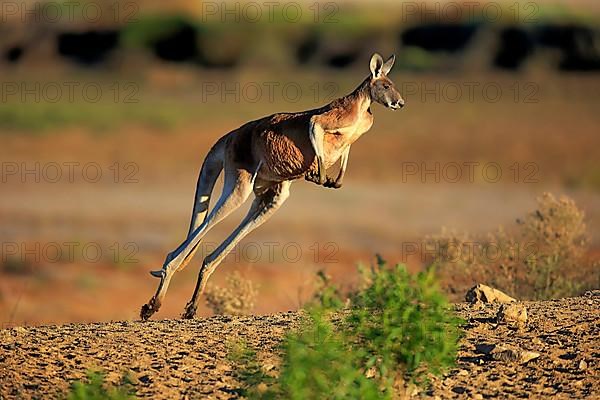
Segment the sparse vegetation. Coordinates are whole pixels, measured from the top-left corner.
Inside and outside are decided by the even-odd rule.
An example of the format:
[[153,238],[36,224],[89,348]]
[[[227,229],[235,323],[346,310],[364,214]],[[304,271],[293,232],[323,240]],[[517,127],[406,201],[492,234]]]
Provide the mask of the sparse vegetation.
[[243,277],[238,271],[228,275],[227,280],[227,286],[223,287],[212,285],[207,286],[205,293],[206,303],[211,310],[216,314],[237,315],[246,315],[251,313],[255,307],[255,303],[258,292],[257,287],[252,281]]
[[[573,200],[565,196],[557,198],[548,192],[537,198],[538,207],[523,218],[517,220],[517,228],[513,235],[501,229],[482,238],[473,237],[467,234],[459,235],[454,232],[445,232],[428,240],[429,250],[433,249],[434,261],[442,278],[448,285],[452,285],[457,276],[466,278],[466,287],[476,282],[482,282],[501,289],[521,299],[546,299],[580,294],[587,289],[597,286],[600,282],[600,274],[594,263],[587,257],[588,243],[588,236],[584,218],[584,212],[578,208]],[[459,293],[465,288],[460,288]]]
[[129,379],[125,374],[119,385],[111,385],[105,382],[105,376],[102,372],[94,371],[88,371],[86,381],[77,381],[72,384],[70,391],[67,396],[67,400],[132,400],[136,398]]
[[368,286],[354,295],[352,299],[353,305],[349,321],[357,337],[361,338],[370,358],[366,361],[378,366],[380,372],[384,377],[387,371],[403,371],[418,380],[427,372],[438,374],[447,367],[453,365],[458,337],[456,326],[460,323],[454,316],[445,298],[439,289],[433,271],[427,270],[414,275],[409,273],[402,264],[389,269],[380,258],[374,267],[364,272]]
[[[278,376],[267,375],[258,365],[253,350],[236,351],[233,356],[244,366],[238,376],[245,386],[243,394],[249,398],[273,399],[278,398],[301,399],[309,398],[342,399],[354,398],[369,399],[393,398],[400,393],[404,393],[412,383],[422,383],[428,373],[437,374],[454,363],[457,349],[459,319],[455,317],[436,285],[432,271],[411,275],[401,264],[390,269],[380,258],[376,265],[362,273],[365,279],[361,288],[350,295],[348,303],[339,295],[339,291],[321,273],[322,286],[314,302],[306,308],[306,317],[301,329],[288,335],[284,343],[281,370]],[[349,304],[349,309],[344,309],[344,304]]]
[[[168,131],[191,115],[191,111],[183,105],[172,106],[169,102],[143,97],[144,101],[141,101],[142,95],[138,93],[141,84],[124,83],[123,86],[130,85],[126,91],[117,92],[107,84],[102,87],[106,97],[119,95],[124,97],[128,95],[131,99],[121,99],[117,101],[111,97],[98,103],[86,101],[33,102],[27,103],[27,108],[15,101],[7,101],[0,110],[0,126],[6,132],[28,132],[36,134],[55,131],[69,127],[78,127],[83,126],[95,133],[107,133],[124,124],[136,124],[153,129]],[[89,84],[100,85],[93,81]]]

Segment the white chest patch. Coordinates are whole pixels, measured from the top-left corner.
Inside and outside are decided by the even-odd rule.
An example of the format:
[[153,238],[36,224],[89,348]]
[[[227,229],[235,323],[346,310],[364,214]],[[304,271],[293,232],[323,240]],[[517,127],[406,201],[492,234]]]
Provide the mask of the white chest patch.
[[329,130],[328,133],[331,133],[344,136],[345,141],[351,143],[355,141],[359,137],[370,129],[373,123],[373,115],[367,112],[365,112],[360,115],[353,124],[342,128],[333,130]]

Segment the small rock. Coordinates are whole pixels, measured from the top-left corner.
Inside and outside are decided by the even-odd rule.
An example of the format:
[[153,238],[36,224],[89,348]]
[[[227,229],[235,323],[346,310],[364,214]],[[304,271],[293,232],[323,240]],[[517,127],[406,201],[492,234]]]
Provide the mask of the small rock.
[[571,353],[567,352],[567,353],[562,354],[557,357],[563,360],[574,360],[577,356],[577,354],[575,353]]
[[376,371],[377,371],[375,367],[372,367],[365,371],[365,376],[370,379],[375,377],[376,375]]
[[509,362],[513,363],[514,362],[518,362],[520,359],[520,354],[518,350],[503,348],[504,349],[499,349],[496,351],[492,352],[492,359],[499,361]]
[[466,370],[462,370],[458,371],[457,375],[460,376],[464,376],[468,375],[468,371]]
[[481,343],[475,345],[475,349],[477,353],[484,354],[491,354],[492,351],[496,348],[496,344]]
[[586,361],[585,360],[581,360],[578,365],[579,369],[584,370],[586,369],[588,365]]
[[507,303],[516,302],[516,299],[513,298],[498,290],[482,284],[478,284],[469,290],[466,294],[465,298],[467,302],[472,303],[480,303],[478,302],[489,303],[496,302],[503,303]]
[[525,306],[521,304],[502,304],[496,316],[497,322],[500,324],[505,324],[512,328],[521,328],[525,326],[527,322],[527,311]]
[[533,345],[534,344],[540,346],[544,346],[545,344],[542,340],[537,337],[532,340]]
[[39,385],[35,383],[26,383],[25,382],[24,387],[29,390],[34,390],[39,388]]
[[13,328],[13,332],[17,334],[24,334],[28,333],[28,330],[26,328],[19,326]]
[[520,362],[524,364],[531,360],[538,358],[540,355],[540,353],[529,351],[522,351],[520,355]]
[[478,393],[477,394],[473,394],[472,397],[473,399],[477,400],[481,400],[483,399],[483,395],[482,395]]
[[266,371],[270,371],[276,369],[276,368],[275,364],[271,363],[265,363],[263,367],[263,370]]
[[259,393],[266,393],[268,389],[268,386],[263,382],[262,382],[258,384],[257,389]]
[[452,388],[452,391],[458,394],[462,394],[465,393],[466,389],[464,387],[460,386],[456,386]]
[[407,386],[406,390],[406,394],[407,394],[409,398],[413,398],[417,396],[420,393],[421,389],[416,385],[411,383]]
[[518,348],[506,346],[498,345],[500,346],[494,346],[491,348],[487,345],[479,346],[478,351],[482,352],[486,354],[490,355],[493,360],[507,362],[524,364],[536,358],[540,357],[540,353],[524,350]]

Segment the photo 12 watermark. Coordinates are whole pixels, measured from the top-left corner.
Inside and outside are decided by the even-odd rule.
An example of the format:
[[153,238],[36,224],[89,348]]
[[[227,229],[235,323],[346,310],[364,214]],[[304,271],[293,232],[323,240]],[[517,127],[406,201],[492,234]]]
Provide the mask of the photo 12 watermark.
[[229,103],[255,103],[259,102],[272,103],[278,103],[282,102],[291,103],[296,103],[310,99],[316,103],[320,103],[333,100],[337,97],[340,92],[340,88],[338,84],[334,82],[284,82],[272,81],[250,82],[220,81],[205,81],[200,84],[201,101],[204,103],[210,102]]
[[0,250],[0,261],[5,269],[11,271],[19,268],[28,269],[43,264],[59,264],[78,263],[91,264],[100,263],[123,264],[136,264],[140,261],[136,257],[139,253],[139,247],[137,243],[131,241],[122,243],[118,242],[107,243],[94,241],[83,242],[79,241],[50,241],[46,242],[16,241],[6,241],[1,243]]
[[485,162],[473,161],[451,161],[447,162],[429,161],[402,161],[399,166],[400,172],[399,176],[402,183],[419,183],[428,184],[433,183],[437,184],[444,183],[485,183],[492,184],[501,182],[505,183],[528,184],[535,184],[540,182],[539,171],[539,165],[535,162],[514,162],[510,164],[504,164],[492,161]]
[[401,262],[405,263],[412,259],[416,258],[422,263],[427,263],[433,261],[441,261],[452,264],[469,264],[476,260],[487,264],[490,263],[498,262],[504,259],[519,260],[526,260],[536,256],[539,252],[539,244],[536,242],[512,243],[508,245],[492,241],[462,241],[458,242],[442,240],[427,240],[425,241],[410,241],[402,242],[401,247]]
[[140,88],[138,83],[129,81],[98,82],[90,81],[83,82],[77,81],[51,81],[47,82],[31,81],[3,81],[0,85],[0,103],[57,103],[61,102],[70,103],[82,102],[89,103],[109,102],[127,104],[134,104],[140,102],[139,94]]
[[[272,263],[276,262],[293,263],[309,262],[323,264],[338,263],[339,244],[331,241],[325,242],[302,243],[294,241],[250,241],[238,243],[227,256],[232,262],[261,263]],[[200,245],[202,254],[210,254],[218,248],[220,243],[214,242],[202,242]]]
[[61,1],[14,1],[8,0],[0,3],[0,22],[5,23],[16,21],[23,23],[36,23],[53,24],[78,22],[91,23],[103,22],[122,23],[131,23],[138,22],[138,17],[140,10],[139,1],[119,1],[115,0],[109,1],[77,1],[73,0]]
[[138,164],[134,162],[114,162],[110,164],[104,164],[97,162],[81,162],[77,161],[43,162],[34,161],[27,162],[5,161],[0,163],[0,184],[15,183],[19,183],[23,184],[30,183],[95,183],[102,182],[124,184],[131,184],[140,182],[139,172],[140,168]]
[[202,1],[200,22],[206,23],[210,22],[229,23],[293,23],[306,22],[330,24],[339,22],[340,4],[333,2],[262,1]]
[[[124,265],[139,263],[140,247],[138,243],[132,241],[122,242],[76,241],[5,241],[0,244],[0,264],[7,270],[30,269],[43,264],[67,264],[71,263],[90,264],[104,263]],[[338,262],[339,245],[335,242],[323,242],[301,243],[293,241],[248,241],[237,244],[227,256],[232,262],[259,263],[268,263],[281,262],[286,264],[307,262],[325,264]],[[207,241],[200,242],[199,253],[207,255],[216,250],[220,243]]]
[[402,11],[402,22],[439,23],[492,23],[509,21],[513,23],[526,24],[539,22],[540,8],[539,3],[530,1],[524,2],[512,1],[503,2],[491,1],[400,1],[399,5]]
[[529,81],[525,82],[517,81],[506,82],[486,81],[453,81],[449,82],[429,81],[401,81],[397,86],[399,91],[409,100],[413,99],[425,103],[457,103],[461,102],[476,103],[497,103],[504,100],[505,101],[522,104],[536,104],[540,102],[539,95],[540,87],[537,82]]

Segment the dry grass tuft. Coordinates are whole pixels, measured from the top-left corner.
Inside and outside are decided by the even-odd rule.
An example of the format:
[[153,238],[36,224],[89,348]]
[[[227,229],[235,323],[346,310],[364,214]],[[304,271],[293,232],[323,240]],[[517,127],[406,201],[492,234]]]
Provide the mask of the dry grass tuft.
[[212,310],[214,314],[221,315],[221,314],[238,316],[251,314],[254,309],[259,287],[250,280],[245,278],[237,271],[228,275],[226,279],[228,285],[224,287],[213,285],[208,286],[205,292],[206,302],[208,306]]
[[464,288],[456,289],[456,282],[463,278],[467,281],[463,285],[468,286],[474,283],[485,283],[503,290],[520,299],[545,299],[577,295],[592,287],[597,287],[600,283],[600,275],[596,262],[589,260],[587,256],[589,239],[585,222],[585,213],[577,207],[573,200],[565,196],[558,198],[549,193],[545,193],[537,199],[537,208],[518,221],[514,234],[510,234],[501,229],[480,238],[444,230],[440,235],[428,238],[426,244],[442,278],[448,288],[461,293]]

